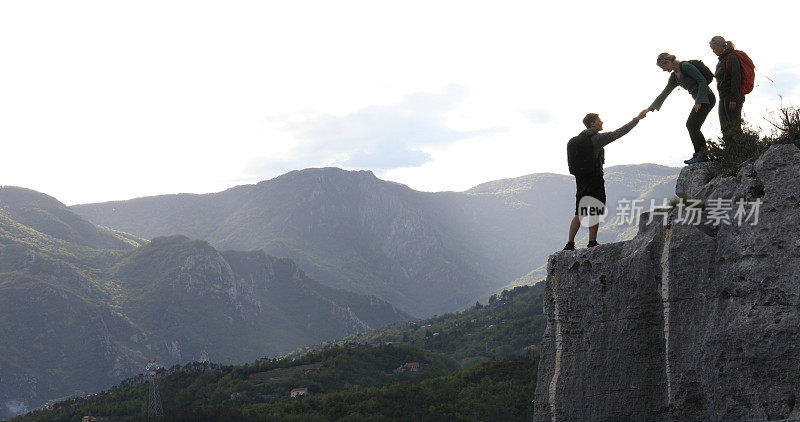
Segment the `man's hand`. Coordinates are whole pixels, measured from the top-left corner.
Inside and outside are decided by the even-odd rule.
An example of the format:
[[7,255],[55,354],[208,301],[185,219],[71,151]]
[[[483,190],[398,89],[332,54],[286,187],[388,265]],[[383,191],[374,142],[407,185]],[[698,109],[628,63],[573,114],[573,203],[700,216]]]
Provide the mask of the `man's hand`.
[[734,110],[735,110],[737,103],[733,101],[730,101],[729,104],[729,110],[733,111]]
[[644,109],[638,114],[637,119],[640,120],[646,117],[647,113],[651,110],[647,109]]
[[695,112],[698,112],[700,110],[701,106],[701,104],[697,103],[696,103],[693,108],[694,113]]

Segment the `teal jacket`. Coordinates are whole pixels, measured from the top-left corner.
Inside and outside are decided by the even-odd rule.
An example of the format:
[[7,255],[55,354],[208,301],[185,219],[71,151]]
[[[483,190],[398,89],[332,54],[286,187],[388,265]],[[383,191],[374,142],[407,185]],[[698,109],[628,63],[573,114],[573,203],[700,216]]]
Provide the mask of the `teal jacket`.
[[688,91],[697,104],[710,104],[709,96],[710,90],[703,75],[695,66],[688,62],[681,62],[680,66],[681,72],[680,78],[676,77],[674,72],[670,75],[667,85],[658,97],[654,101],[649,108],[653,110],[659,110],[665,100],[674,89],[679,85]]

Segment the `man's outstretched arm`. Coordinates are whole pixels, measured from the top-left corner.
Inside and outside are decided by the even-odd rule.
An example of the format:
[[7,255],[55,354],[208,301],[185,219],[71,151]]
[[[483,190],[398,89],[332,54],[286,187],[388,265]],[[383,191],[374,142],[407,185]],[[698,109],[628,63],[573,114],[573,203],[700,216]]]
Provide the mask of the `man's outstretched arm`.
[[623,136],[632,130],[632,128],[636,126],[641,118],[643,117],[641,112],[639,115],[629,122],[616,130],[608,132],[599,133],[592,137],[592,142],[596,148],[602,148]]

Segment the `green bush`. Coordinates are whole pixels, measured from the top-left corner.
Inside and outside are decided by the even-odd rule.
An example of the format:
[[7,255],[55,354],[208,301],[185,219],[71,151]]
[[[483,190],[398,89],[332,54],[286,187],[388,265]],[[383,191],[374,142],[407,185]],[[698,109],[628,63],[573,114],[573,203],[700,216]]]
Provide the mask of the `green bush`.
[[777,112],[773,112],[768,120],[773,127],[772,133],[768,136],[762,136],[761,131],[743,122],[742,133],[728,133],[714,141],[707,139],[708,157],[717,163],[709,176],[713,178],[719,175],[734,175],[743,164],[758,157],[773,144],[793,144],[800,148],[800,107],[782,107]]
[[773,127],[772,139],[774,143],[789,144],[794,143],[800,149],[800,108],[796,107],[783,107],[777,112],[772,114],[769,120]]
[[722,174],[727,175],[734,175],[742,165],[744,163],[761,155],[772,143],[771,139],[766,137],[762,138],[759,130],[752,127],[744,123],[741,134],[730,134],[719,138],[715,141],[708,140],[707,145],[709,158],[717,163],[714,176]]

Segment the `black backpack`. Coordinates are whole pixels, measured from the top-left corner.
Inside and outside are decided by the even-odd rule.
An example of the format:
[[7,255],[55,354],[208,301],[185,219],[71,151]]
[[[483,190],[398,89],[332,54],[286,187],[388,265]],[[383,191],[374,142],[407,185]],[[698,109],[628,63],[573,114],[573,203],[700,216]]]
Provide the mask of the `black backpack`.
[[596,160],[594,156],[594,147],[591,138],[591,134],[586,134],[582,133],[570,139],[567,145],[567,154],[569,170],[570,173],[577,176],[586,176],[595,173],[596,169]]
[[697,68],[705,78],[708,85],[713,81],[714,77],[714,73],[700,60],[689,60],[686,62],[690,63]]

